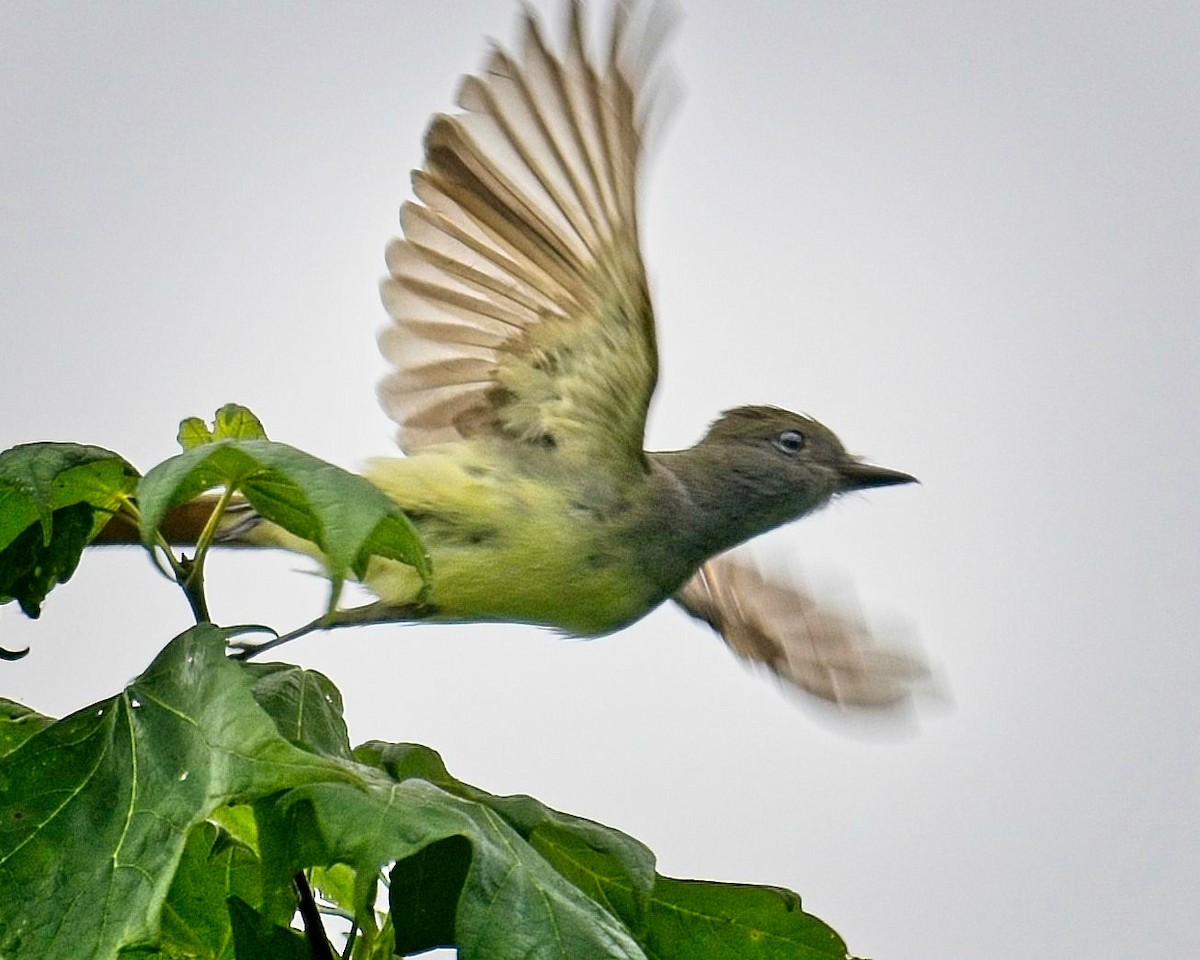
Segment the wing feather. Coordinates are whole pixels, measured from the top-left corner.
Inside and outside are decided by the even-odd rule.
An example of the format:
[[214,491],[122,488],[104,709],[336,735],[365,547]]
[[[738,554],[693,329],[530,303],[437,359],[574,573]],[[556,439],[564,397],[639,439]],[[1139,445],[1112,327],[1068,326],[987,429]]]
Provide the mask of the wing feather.
[[[462,80],[456,100],[460,112],[435,116],[425,136],[425,162],[412,176],[416,200],[401,207],[402,238],[388,245],[382,297],[393,323],[380,335],[381,350],[394,368],[379,387],[384,408],[400,425],[400,444],[406,450],[486,432],[516,442],[534,441],[586,457],[607,456],[616,469],[643,469],[642,445],[646,412],[658,372],[653,317],[637,237],[637,173],[645,126],[639,118],[653,45],[638,41],[641,63],[627,63],[633,27],[625,6],[617,5],[606,55],[598,66],[587,55],[581,3],[572,2],[563,56],[550,51],[532,14],[524,17],[518,55],[493,49],[480,73]],[[662,18],[649,18],[647,29],[663,26]]]
[[846,707],[888,708],[907,702],[931,677],[930,667],[916,651],[882,644],[852,610],[834,608],[820,602],[796,579],[782,581],[766,576],[755,562],[727,553],[709,559],[673,598],[691,615],[708,623],[740,658],[766,667],[783,681],[820,698]]
[[[536,313],[561,311],[559,304],[544,287],[550,284],[548,276],[530,269],[513,249],[504,247],[499,238],[464,229],[449,215],[440,212],[434,207],[439,201],[447,205],[451,202],[428,190],[420,190],[430,203],[429,207],[406,203],[401,212],[401,223],[406,235],[405,240],[393,240],[388,251],[409,245],[431,253],[426,259],[433,260],[437,257],[486,274],[499,282],[510,297],[521,300]],[[393,269],[388,262],[392,277],[383,286],[402,277],[401,268]]]

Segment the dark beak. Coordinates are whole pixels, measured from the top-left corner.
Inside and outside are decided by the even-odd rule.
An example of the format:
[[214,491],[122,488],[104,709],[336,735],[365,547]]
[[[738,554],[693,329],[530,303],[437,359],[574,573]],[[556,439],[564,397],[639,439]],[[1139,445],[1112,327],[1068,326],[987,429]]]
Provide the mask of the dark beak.
[[847,460],[838,468],[841,480],[840,492],[848,492],[870,488],[919,482],[916,478],[906,473],[854,460]]

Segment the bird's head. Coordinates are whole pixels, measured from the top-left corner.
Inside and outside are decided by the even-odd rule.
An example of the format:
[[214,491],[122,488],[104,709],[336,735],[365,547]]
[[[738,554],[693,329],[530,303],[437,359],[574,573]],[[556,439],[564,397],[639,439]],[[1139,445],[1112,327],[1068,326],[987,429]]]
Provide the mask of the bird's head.
[[740,513],[753,515],[762,531],[794,519],[826,504],[833,496],[867,488],[916,482],[914,476],[869,464],[848,453],[836,435],[822,424],[805,416],[771,406],[744,406],[725,412],[711,427],[695,450],[704,450],[704,459],[717,468],[729,496],[743,498],[741,505],[727,504]]

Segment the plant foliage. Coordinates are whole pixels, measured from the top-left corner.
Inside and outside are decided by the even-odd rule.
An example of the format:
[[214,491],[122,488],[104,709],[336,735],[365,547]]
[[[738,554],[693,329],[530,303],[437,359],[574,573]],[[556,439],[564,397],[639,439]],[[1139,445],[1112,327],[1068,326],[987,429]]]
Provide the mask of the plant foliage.
[[[351,749],[337,689],[323,675],[283,663],[250,663],[227,655],[246,629],[207,623],[201,570],[224,510],[241,502],[319,549],[335,589],[376,554],[407,562],[427,577],[431,568],[413,528],[388,500],[356,476],[267,438],[253,413],[230,404],[210,426],[194,418],[183,422],[179,438],[184,451],[142,475],[109,450],[69,444],[27,444],[0,454],[0,597],[35,617],[48,592],[72,575],[83,549],[113,517],[129,524],[197,610],[197,625],[169,642],[142,675],[117,695],[57,721],[0,699],[0,956],[10,960],[100,957],[221,958],[331,958],[326,930],[310,906],[337,920],[346,958],[389,958],[452,945],[463,960],[709,958],[820,960],[847,957],[844,942],[824,923],[803,911],[797,894],[778,888],[674,879],[658,875],[650,850],[618,830],[550,809],[528,796],[498,797],[453,778],[435,751],[416,744],[369,742]],[[211,490],[217,515],[189,558],[175,555],[158,528],[171,509]]]

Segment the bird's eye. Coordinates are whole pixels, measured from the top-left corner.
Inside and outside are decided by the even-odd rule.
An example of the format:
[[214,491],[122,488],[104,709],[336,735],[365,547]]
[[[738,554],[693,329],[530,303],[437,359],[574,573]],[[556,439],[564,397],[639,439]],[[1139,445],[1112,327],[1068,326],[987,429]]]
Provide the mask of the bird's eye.
[[775,438],[774,443],[782,452],[790,454],[796,453],[804,446],[805,438],[803,434],[795,430],[786,430],[781,433]]

